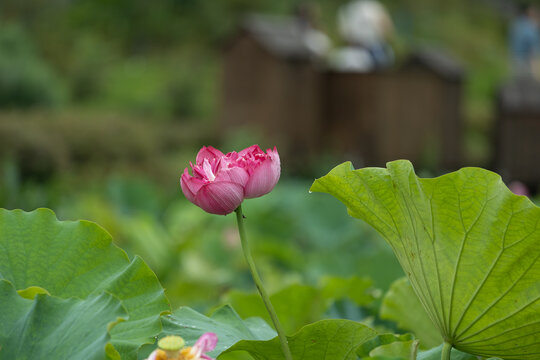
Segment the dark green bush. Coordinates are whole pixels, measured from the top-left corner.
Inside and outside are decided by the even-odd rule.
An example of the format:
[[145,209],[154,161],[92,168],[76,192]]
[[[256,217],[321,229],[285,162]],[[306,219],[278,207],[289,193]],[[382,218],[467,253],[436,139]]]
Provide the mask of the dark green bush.
[[182,164],[187,163],[189,159],[182,159],[182,153],[188,150],[189,156],[198,148],[204,144],[215,143],[210,131],[206,131],[198,124],[186,124],[177,122],[149,121],[143,118],[102,112],[41,110],[35,111],[0,111],[0,162],[6,159],[13,161],[20,174],[22,180],[46,180],[65,171],[76,173],[106,174],[111,171],[121,171],[125,170],[146,174],[155,179],[165,178],[170,179],[178,176],[178,157],[180,153]]
[[31,41],[22,28],[13,24],[0,24],[0,107],[6,108],[27,107],[39,105],[46,106],[56,105],[61,102],[63,93],[61,84],[51,69],[37,54]]

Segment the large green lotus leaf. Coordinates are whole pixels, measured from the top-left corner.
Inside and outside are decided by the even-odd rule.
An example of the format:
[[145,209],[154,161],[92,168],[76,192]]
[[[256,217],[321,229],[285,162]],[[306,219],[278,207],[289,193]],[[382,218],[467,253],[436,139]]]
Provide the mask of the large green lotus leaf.
[[64,359],[83,360],[92,359],[101,360],[105,358],[120,359],[119,355],[108,345],[110,338],[108,330],[126,318],[127,314],[120,301],[109,294],[91,295],[84,299],[62,299],[43,294],[39,294],[32,300],[19,296],[11,283],[6,280],[0,280],[0,303],[2,307],[0,313],[0,359]]
[[413,332],[420,341],[420,347],[427,349],[435,347],[442,343],[442,338],[437,329],[430,320],[406,277],[395,281],[384,296],[380,311],[380,317],[383,319],[392,320],[396,322],[399,328]]
[[[209,318],[188,307],[181,307],[169,315],[163,317],[163,331],[160,337],[168,335],[176,335],[180,336],[185,340],[187,345],[193,345],[201,335],[207,332],[214,332],[218,337],[218,342],[214,351],[210,352],[210,356],[216,357],[230,347],[239,341],[244,340],[268,340],[274,338],[277,334],[263,319],[254,317],[242,320],[238,314],[229,306],[225,305],[215,310]],[[139,358],[144,358],[156,346],[150,347],[145,345],[145,349],[140,352]]]
[[169,310],[168,302],[156,276],[140,258],[136,257],[130,262],[124,251],[112,244],[111,236],[103,229],[94,223],[86,221],[58,221],[53,212],[47,209],[40,209],[30,212],[15,210],[11,211],[0,209],[0,277],[9,280],[18,291],[37,286],[51,295],[63,298],[75,297],[83,298],[106,291],[121,300],[129,315],[129,320],[114,327],[111,331],[112,343],[124,359],[134,359],[139,345],[153,342],[155,336],[161,332],[160,315]]
[[525,197],[512,194],[497,174],[478,168],[466,168],[434,179],[422,179],[417,177],[410,162],[402,160],[388,163],[386,168],[370,168],[354,170],[349,162],[335,168],[327,175],[315,181],[311,190],[332,194],[346,205],[350,215],[365,220],[383,235],[392,247],[421,303],[445,340],[464,352],[485,356],[498,356],[508,359],[538,359],[540,355],[540,342],[537,337],[540,332],[540,264],[538,260],[540,256],[540,209]]
[[[346,320],[322,320],[315,323],[305,326],[292,336],[287,336],[290,349],[294,360],[357,360],[355,350],[363,343],[376,335],[375,330],[357,322]],[[283,359],[279,339],[276,337],[268,341],[250,341],[244,340],[239,342],[227,350],[225,353],[236,351],[246,351],[257,360],[270,360]]]

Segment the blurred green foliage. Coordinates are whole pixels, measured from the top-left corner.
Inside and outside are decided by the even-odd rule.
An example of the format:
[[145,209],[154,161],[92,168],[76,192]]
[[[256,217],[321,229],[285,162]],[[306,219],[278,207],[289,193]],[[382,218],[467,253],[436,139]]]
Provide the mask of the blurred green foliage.
[[[46,187],[18,181],[17,167],[6,161],[3,184],[0,188],[0,198],[5,207],[29,209],[46,206],[54,209],[60,219],[89,219],[97,222],[110,232],[117,243],[131,255],[137,254],[144,258],[161,280],[174,307],[181,305],[190,305],[202,309],[215,305],[230,288],[252,289],[252,282],[242,254],[234,220],[231,216],[211,216],[187,201],[180,192],[176,177],[168,184],[160,186],[139,176],[114,175],[97,182],[97,178],[77,179],[56,178]],[[374,279],[376,287],[387,288],[392,280],[401,275],[401,271],[390,250],[373,230],[361,223],[352,221],[346,215],[345,209],[334,199],[307,192],[309,181],[282,180],[273,192],[263,198],[248,200],[245,205],[247,233],[252,239],[256,259],[265,280],[271,290],[276,291],[296,282],[316,286],[324,276],[335,275],[344,277],[369,275]],[[332,286],[343,289],[353,285],[347,283],[339,284],[334,282]]]
[[[224,45],[235,31],[243,16],[249,12],[262,12],[278,14],[291,14],[299,2],[295,0],[264,1],[231,0],[209,1],[180,0],[160,0],[150,4],[142,0],[119,0],[115,1],[89,0],[72,1],[58,0],[4,0],[0,5],[0,19],[19,30],[2,30],[0,39],[15,37],[18,47],[37,49],[33,52],[16,50],[21,61],[14,62],[18,67],[15,72],[25,72],[32,80],[26,80],[29,93],[50,76],[52,68],[63,81],[49,81],[42,102],[53,101],[64,83],[68,85],[71,102],[75,104],[140,113],[146,116],[204,120],[213,119],[219,107],[220,55]],[[494,89],[507,76],[507,25],[509,14],[500,12],[492,3],[479,1],[453,0],[442,3],[425,0],[382,0],[392,15],[396,28],[393,45],[399,59],[417,47],[434,46],[447,49],[463,62],[468,71],[466,86],[466,115],[473,131],[484,133],[490,124]],[[336,22],[336,11],[345,1],[318,0],[312,2],[318,26],[329,34],[335,44],[340,45]],[[473,149],[473,157],[485,156],[482,151]],[[7,57],[10,51],[0,54]]]
[[[45,185],[47,180],[58,178],[69,181],[73,177],[80,179],[98,178],[118,172],[143,174],[152,181],[176,184],[179,171],[179,164],[187,164],[195,148],[199,147],[203,144],[214,143],[214,132],[199,124],[185,124],[166,122],[149,122],[146,118],[112,112],[79,111],[26,110],[0,112],[0,161],[6,170],[5,176],[18,177],[20,182],[34,182],[38,185]],[[10,170],[13,166],[17,168],[16,174]]]
[[6,108],[57,105],[62,101],[64,90],[60,81],[56,76],[52,68],[39,56],[29,35],[19,23],[4,23],[0,20],[0,107]]
[[[335,303],[345,300],[349,301],[354,307],[370,308],[381,292],[373,288],[371,279],[354,276],[346,278],[331,276],[326,276],[315,286],[296,284],[290,285],[273,294],[271,298],[272,303],[280,317],[285,332],[291,334],[297,331],[302,327],[321,319],[331,317],[331,308]],[[257,316],[265,319],[268,323],[272,322],[259,295],[254,292],[246,292],[233,290],[226,294],[224,301],[235,308],[243,318]],[[363,316],[353,320],[365,320],[368,312],[364,312]],[[352,318],[349,316],[339,316],[343,318]]]
[[[100,223],[131,256],[140,255],[158,275],[174,308],[185,304],[203,311],[226,302],[244,303],[254,289],[240,247],[233,216],[210,216],[184,199],[177,185],[180,173],[201,145],[217,145],[215,124],[220,104],[220,58],[223,48],[246,12],[290,14],[298,1],[230,0],[203,1],[191,0],[159,0],[151,3],[141,0],[1,0],[0,5],[0,108],[65,107],[62,111],[38,109],[0,112],[0,206],[10,208],[51,207],[62,220],[85,218]],[[370,227],[347,217],[345,208],[334,199],[307,191],[312,180],[286,178],[287,170],[284,162],[284,178],[270,195],[245,202],[246,226],[263,279],[275,296],[286,294],[289,289],[304,289],[297,301],[318,300],[289,322],[290,330],[319,318],[339,317],[372,322],[377,326],[394,330],[397,325],[380,321],[377,310],[379,298],[373,288],[385,290],[403,273],[390,249]],[[393,44],[398,60],[417,47],[434,46],[445,48],[463,62],[468,71],[465,96],[468,152],[473,161],[489,158],[489,144],[486,140],[492,118],[494,89],[507,75],[506,18],[483,1],[381,0],[391,12],[396,28]],[[336,24],[336,9],[346,1],[314,0],[318,25],[339,45]],[[326,302],[325,289],[335,295],[355,282],[354,277],[371,277],[373,284],[353,292]],[[240,133],[226,145],[253,144],[253,138]],[[261,315],[256,307],[240,305],[237,311]],[[319,167],[335,161],[320,159]],[[323,174],[330,169],[324,168],[316,173]]]

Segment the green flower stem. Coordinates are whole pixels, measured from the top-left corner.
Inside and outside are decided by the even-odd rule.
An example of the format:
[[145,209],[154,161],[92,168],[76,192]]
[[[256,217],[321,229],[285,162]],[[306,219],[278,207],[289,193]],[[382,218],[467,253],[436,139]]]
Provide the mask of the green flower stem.
[[449,343],[445,341],[443,344],[443,346],[441,354],[441,360],[450,360],[451,358],[451,353],[452,345]]
[[419,345],[419,340],[415,340],[412,345],[410,355],[410,360],[416,360],[417,358],[418,349]]
[[241,205],[235,210],[237,219],[238,226],[242,247],[246,261],[247,261],[252,277],[259,292],[263,300],[265,306],[271,318],[278,335],[281,345],[282,351],[286,360],[292,360],[292,356],[289,348],[287,339],[268,295],[263,285],[255,265],[247,239],[244,226],[242,209]]

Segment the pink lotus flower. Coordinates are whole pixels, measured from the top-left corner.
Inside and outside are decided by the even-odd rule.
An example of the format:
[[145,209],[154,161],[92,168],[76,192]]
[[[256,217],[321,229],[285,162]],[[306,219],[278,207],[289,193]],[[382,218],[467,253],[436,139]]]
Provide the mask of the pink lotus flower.
[[238,152],[231,152],[225,155],[220,151],[212,147],[203,147],[197,155],[195,166],[190,162],[193,175],[189,174],[187,167],[181,177],[181,184],[182,190],[187,199],[209,213],[225,215],[235,210],[245,198],[252,198],[259,197],[268,193],[273,189],[280,177],[280,159],[276,148],[267,150],[265,154],[257,144]]
[[169,336],[163,339],[169,339],[162,344],[162,339],[158,344],[159,348],[153,351],[146,360],[215,360],[205,354],[215,349],[218,339],[217,335],[215,333],[207,332],[202,335],[192,347],[184,347],[184,340],[178,336]]
[[208,360],[214,360],[214,359],[204,354],[213,350],[214,350],[218,341],[217,335],[215,333],[207,332],[200,337],[194,345],[193,347],[186,347],[180,351],[180,358],[187,360],[199,360],[203,359]]

